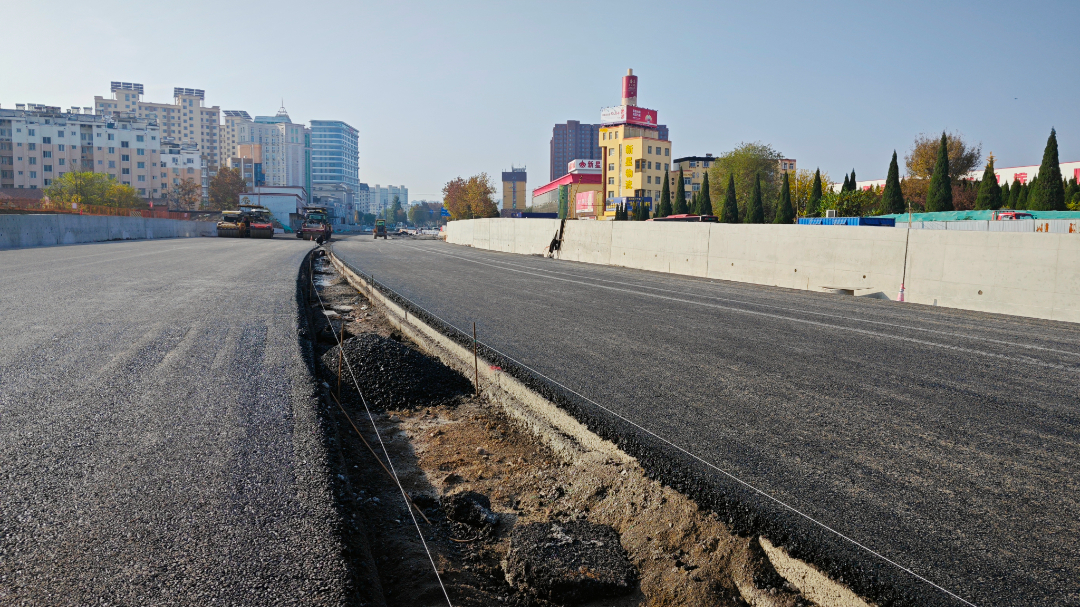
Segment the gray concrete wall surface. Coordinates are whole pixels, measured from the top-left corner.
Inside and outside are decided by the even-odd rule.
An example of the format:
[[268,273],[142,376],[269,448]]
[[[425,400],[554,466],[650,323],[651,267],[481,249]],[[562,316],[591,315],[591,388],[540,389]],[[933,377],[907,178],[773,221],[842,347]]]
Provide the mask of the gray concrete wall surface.
[[0,214],[0,249],[4,249],[123,240],[197,237],[202,236],[216,236],[216,223],[210,222],[154,218],[60,214]]
[[[558,258],[566,260],[814,291],[840,289],[883,299],[897,299],[906,275],[905,300],[916,303],[1080,323],[1080,235],[1066,232],[971,231],[954,229],[924,229],[900,230],[866,226],[830,226],[568,221]],[[558,228],[558,220],[492,219],[449,222],[446,242],[483,249],[526,254],[541,254]]]

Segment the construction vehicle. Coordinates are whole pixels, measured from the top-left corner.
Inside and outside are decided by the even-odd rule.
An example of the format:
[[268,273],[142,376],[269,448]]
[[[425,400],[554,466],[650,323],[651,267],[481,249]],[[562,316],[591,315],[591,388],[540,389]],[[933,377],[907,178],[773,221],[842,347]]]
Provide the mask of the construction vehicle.
[[248,219],[248,237],[255,238],[273,238],[274,230],[270,211],[265,207],[258,205],[239,205],[242,212],[245,212]]
[[254,238],[272,238],[274,231],[269,209],[258,205],[240,205],[240,209],[222,211],[222,220],[217,225],[217,233],[219,237]]
[[300,228],[297,232],[297,238],[311,240],[317,240],[321,239],[324,243],[332,239],[332,228],[328,216],[326,207],[320,206],[305,206],[303,209],[304,219]]
[[386,221],[383,219],[376,219],[375,227],[373,231],[375,240],[380,237],[387,239]]

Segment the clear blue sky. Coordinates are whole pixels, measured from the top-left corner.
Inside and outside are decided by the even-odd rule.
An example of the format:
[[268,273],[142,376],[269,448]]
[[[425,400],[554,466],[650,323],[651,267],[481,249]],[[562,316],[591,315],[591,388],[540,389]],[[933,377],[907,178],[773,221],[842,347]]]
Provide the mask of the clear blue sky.
[[412,198],[437,198],[445,180],[484,171],[495,177],[512,165],[528,165],[530,188],[543,184],[549,175],[548,146],[553,124],[570,119],[596,123],[601,107],[619,103],[620,78],[629,66],[640,76],[639,105],[657,109],[678,155],[719,154],[744,141],[762,141],[797,159],[801,168],[821,167],[837,179],[854,167],[860,179],[884,177],[893,148],[902,155],[917,134],[956,130],[994,153],[999,167],[1039,162],[1051,125],[1058,129],[1062,160],[1080,160],[1077,2],[795,2],[388,2],[310,2],[6,2],[2,8],[7,56],[0,78],[0,106],[10,109],[17,102],[90,106],[94,95],[107,95],[111,79],[144,83],[148,100],[169,100],[173,86],[206,89],[209,104],[272,116],[283,98],[293,120],[343,119],[360,131],[360,180],[375,184],[405,184]]

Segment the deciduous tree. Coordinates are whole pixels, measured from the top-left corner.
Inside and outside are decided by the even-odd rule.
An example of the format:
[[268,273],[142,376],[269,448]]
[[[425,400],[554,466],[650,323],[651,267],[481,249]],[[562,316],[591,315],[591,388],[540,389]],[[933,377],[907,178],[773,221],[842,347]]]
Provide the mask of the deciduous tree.
[[772,146],[758,142],[741,144],[734,149],[717,157],[709,170],[711,183],[725,184],[723,177],[734,175],[737,199],[742,204],[741,215],[748,212],[746,205],[752,202],[752,191],[756,183],[760,183],[764,213],[768,214],[774,210],[779,193],[782,178],[780,164],[784,156]]
[[44,188],[44,193],[52,202],[93,205],[116,206],[109,197],[110,189],[116,182],[106,174],[89,172],[73,172],[66,173],[51,181],[50,185]]
[[167,192],[166,197],[171,208],[182,210],[193,210],[197,209],[202,198],[202,189],[200,184],[194,180],[183,179],[179,179],[178,183],[173,184]]
[[209,180],[209,209],[216,210],[236,209],[239,203],[240,194],[247,189],[247,185],[238,168],[225,167],[220,169],[214,177]]

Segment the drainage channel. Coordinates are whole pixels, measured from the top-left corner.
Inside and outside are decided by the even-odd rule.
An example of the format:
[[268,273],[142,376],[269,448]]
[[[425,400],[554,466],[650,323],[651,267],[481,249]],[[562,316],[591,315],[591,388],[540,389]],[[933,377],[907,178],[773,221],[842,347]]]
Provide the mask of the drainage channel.
[[[737,533],[733,525],[673,488],[651,478],[634,457],[597,435],[541,393],[506,372],[481,347],[475,368],[471,344],[452,339],[390,298],[354,270],[317,250],[311,266],[322,302],[305,302],[304,314],[310,319],[312,370],[322,384],[327,440],[338,507],[345,533],[362,538],[368,552],[355,548],[355,580],[377,578],[382,601],[366,603],[393,605],[436,604],[437,582],[429,564],[425,575],[415,527],[406,524],[407,507],[393,483],[336,410],[338,349],[332,336],[345,336],[341,357],[353,362],[369,401],[380,411],[375,417],[407,492],[431,522],[420,524],[453,604],[589,605],[868,605],[850,590],[761,537]],[[356,397],[346,386],[339,396],[345,410],[356,410]],[[479,377],[479,394],[474,394],[473,377]]]

